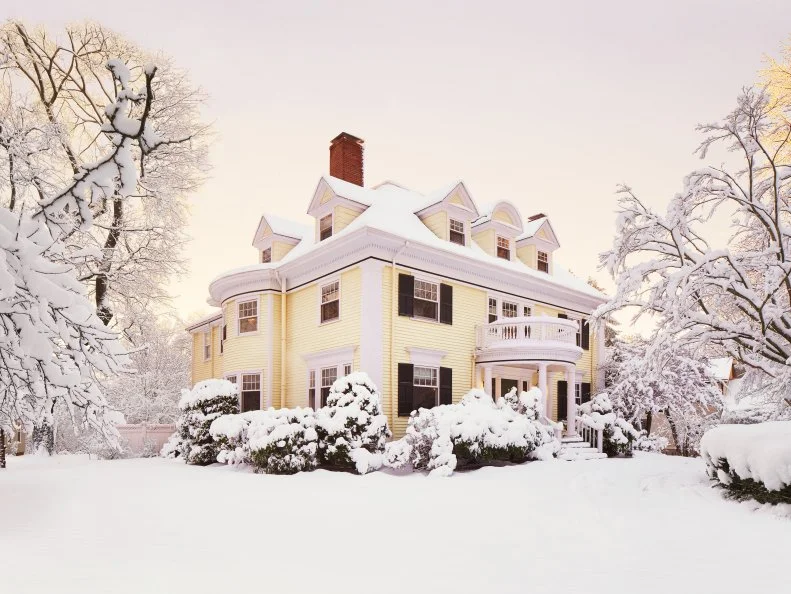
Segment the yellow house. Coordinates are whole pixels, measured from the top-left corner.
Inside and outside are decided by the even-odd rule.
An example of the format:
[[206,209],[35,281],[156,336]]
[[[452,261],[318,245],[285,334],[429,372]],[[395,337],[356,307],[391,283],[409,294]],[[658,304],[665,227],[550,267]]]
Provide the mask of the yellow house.
[[555,420],[573,419],[576,406],[604,385],[596,364],[603,349],[603,333],[587,324],[591,313],[606,297],[554,261],[559,242],[548,218],[542,214],[524,219],[511,203],[502,201],[480,210],[461,181],[426,196],[389,181],[369,188],[362,187],[363,141],[344,132],[330,143],[330,176],[321,177],[307,209],[314,223],[310,228],[266,214],[261,219],[253,240],[259,263],[223,273],[209,285],[210,302],[218,312],[188,327],[193,337],[192,383],[209,378],[226,378],[240,385],[242,410],[272,407],[321,407],[335,379],[354,370],[364,370],[380,388],[384,408],[396,437],[403,434],[411,410],[459,401],[472,387],[481,387],[497,398],[512,388],[540,387],[546,399],[546,417]]

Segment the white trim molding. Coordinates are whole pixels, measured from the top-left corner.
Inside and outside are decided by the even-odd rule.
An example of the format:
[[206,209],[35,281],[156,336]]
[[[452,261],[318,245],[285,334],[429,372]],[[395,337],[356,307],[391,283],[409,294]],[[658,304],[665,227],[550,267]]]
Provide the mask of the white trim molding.
[[441,367],[441,360],[447,355],[447,351],[443,351],[416,347],[406,347],[406,349],[410,355],[411,364],[423,367]]
[[302,358],[309,368],[338,366],[353,360],[356,346],[345,346],[326,350],[308,354],[303,354]]

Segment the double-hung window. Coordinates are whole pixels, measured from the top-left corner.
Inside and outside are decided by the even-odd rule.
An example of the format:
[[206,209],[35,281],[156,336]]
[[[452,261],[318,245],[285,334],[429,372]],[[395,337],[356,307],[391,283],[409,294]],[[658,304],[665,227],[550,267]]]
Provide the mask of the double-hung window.
[[238,333],[241,334],[256,332],[258,329],[258,321],[257,300],[249,301],[238,303]]
[[339,280],[334,282],[321,286],[321,304],[320,319],[321,323],[332,321],[339,319],[339,301],[340,297]]
[[582,387],[581,383],[577,382],[574,384],[575,390],[575,402],[578,406],[582,404]]
[[332,385],[337,379],[338,368],[336,366],[321,368],[321,405],[322,407],[326,406],[329,393]]
[[309,372],[308,389],[308,406],[313,409],[316,409],[316,371],[311,369]]
[[221,331],[220,348],[220,354],[221,356],[224,352],[224,344],[227,339],[227,326],[228,325],[223,322]]
[[465,244],[465,235],[464,222],[452,219],[450,219],[449,227],[450,229],[450,233],[449,238],[451,242],[464,246]]
[[438,369],[433,367],[427,367],[415,366],[413,373],[413,410],[417,410],[420,408],[432,408],[438,404],[439,385],[438,382]]
[[518,313],[518,305],[515,303],[504,302],[502,304],[502,314],[504,318],[512,318],[517,317]]
[[319,228],[320,242],[332,236],[333,232],[333,226],[332,213],[326,216],[321,218],[319,224]]
[[494,298],[488,298],[488,322],[491,323],[495,322],[498,318],[497,305],[497,300]]
[[437,320],[439,308],[438,297],[438,284],[416,279],[414,285],[414,316],[427,319]]
[[497,257],[503,259],[510,260],[510,240],[505,237],[497,236]]
[[271,248],[267,248],[261,251],[261,263],[270,263],[271,261],[272,252]]
[[207,360],[211,358],[211,329],[203,333],[203,352],[204,360]]
[[549,263],[548,252],[538,251],[537,254],[537,260],[538,270],[545,273],[549,273]]
[[261,376],[258,372],[254,374],[242,374],[242,399],[241,408],[242,412],[260,409],[261,389]]
[[530,306],[524,306],[523,309],[523,316],[526,317],[530,317],[532,314],[532,310]]
[[347,376],[351,374],[352,372],[352,365],[351,363],[347,363],[343,365],[343,376]]

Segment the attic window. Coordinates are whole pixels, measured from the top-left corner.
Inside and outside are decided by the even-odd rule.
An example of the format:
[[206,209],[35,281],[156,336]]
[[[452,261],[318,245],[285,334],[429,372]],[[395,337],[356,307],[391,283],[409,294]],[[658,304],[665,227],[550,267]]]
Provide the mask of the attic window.
[[497,236],[497,257],[503,259],[510,260],[510,242],[508,238]]
[[271,261],[271,252],[272,252],[271,248],[268,248],[261,251],[261,263],[270,263]]
[[332,214],[330,214],[320,219],[319,228],[320,226],[320,242],[332,236]]
[[450,219],[450,231],[449,238],[451,242],[464,246],[465,244],[465,238],[464,225],[463,221],[453,220],[455,219]]
[[545,273],[549,273],[548,256],[548,252],[538,251],[538,255],[537,259],[538,265],[538,270]]

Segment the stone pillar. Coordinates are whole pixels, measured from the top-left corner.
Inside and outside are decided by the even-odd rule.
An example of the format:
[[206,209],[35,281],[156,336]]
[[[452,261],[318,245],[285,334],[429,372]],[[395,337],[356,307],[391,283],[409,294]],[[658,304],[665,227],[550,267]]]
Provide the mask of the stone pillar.
[[539,363],[539,373],[538,386],[542,395],[542,401],[545,417],[551,418],[550,402],[547,389],[547,363]]
[[567,387],[567,435],[572,436],[576,435],[576,425],[575,421],[576,417],[576,401],[575,397],[576,393],[576,371],[575,366],[571,366],[566,370]]

